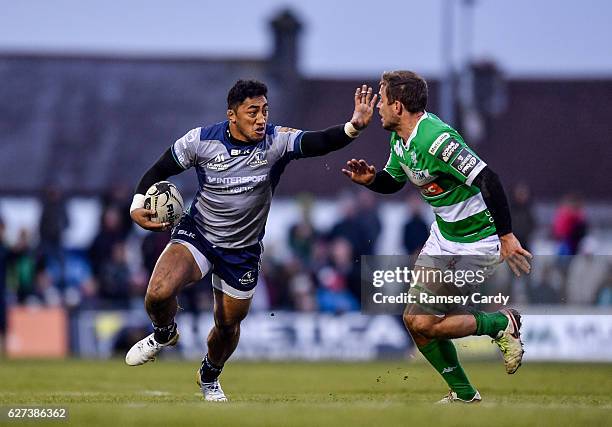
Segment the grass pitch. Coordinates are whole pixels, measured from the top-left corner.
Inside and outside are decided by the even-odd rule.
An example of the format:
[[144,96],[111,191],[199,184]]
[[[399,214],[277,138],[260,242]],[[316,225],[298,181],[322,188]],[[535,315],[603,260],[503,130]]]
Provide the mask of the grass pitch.
[[[610,425],[612,418],[612,364],[590,364],[528,363],[512,376],[506,375],[502,363],[464,363],[468,374],[483,396],[483,403],[476,405],[452,405],[444,407],[431,405],[447,392],[445,384],[429,365],[417,362],[396,361],[367,363],[229,363],[221,377],[223,387],[231,402],[222,405],[203,402],[194,380],[198,363],[193,361],[161,361],[138,367],[128,367],[121,360],[101,361],[74,360],[60,361],[1,361],[0,365],[0,424],[18,425],[141,426],[272,426],[349,426],[374,425],[378,427],[397,425],[411,426],[472,425],[518,426],[537,425]],[[68,407],[69,421],[9,420],[5,416],[9,407],[34,406],[50,407]]]

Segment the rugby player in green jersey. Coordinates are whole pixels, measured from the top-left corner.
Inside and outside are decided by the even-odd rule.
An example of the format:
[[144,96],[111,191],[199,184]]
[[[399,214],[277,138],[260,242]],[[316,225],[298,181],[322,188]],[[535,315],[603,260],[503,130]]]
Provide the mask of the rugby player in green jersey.
[[[418,187],[423,198],[433,209],[435,216],[430,235],[415,264],[415,270],[429,271],[445,268],[437,263],[454,255],[473,255],[470,262],[489,274],[504,259],[516,275],[529,272],[531,254],[523,248],[512,232],[509,208],[503,188],[497,175],[466,144],[460,134],[433,114],[426,111],[428,92],[425,80],[412,71],[384,72],[380,84],[380,99],[377,106],[384,129],[391,131],[389,160],[381,172],[363,160],[350,159],[342,172],[355,182],[379,193],[387,194],[399,191],[408,180]],[[421,302],[417,301],[407,305],[403,318],[405,324],[422,354],[444,378],[451,390],[439,403],[464,402],[468,403],[481,401],[480,393],[472,386],[459,362],[456,351],[451,339],[474,335],[489,335],[499,347],[503,355],[507,373],[513,374],[522,362],[523,347],[520,337],[520,315],[515,310],[507,309],[492,313]],[[410,288],[410,294],[424,293],[430,296],[440,294],[440,285],[434,281],[421,280]]]

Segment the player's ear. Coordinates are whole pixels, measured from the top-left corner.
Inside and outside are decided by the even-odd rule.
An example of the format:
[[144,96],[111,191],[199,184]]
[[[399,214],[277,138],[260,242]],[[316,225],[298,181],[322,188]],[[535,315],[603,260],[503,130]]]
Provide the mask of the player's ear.
[[394,101],[394,105],[395,111],[397,115],[401,115],[403,110],[403,106],[401,102],[399,100],[395,100],[397,101]]
[[235,124],[236,122],[236,112],[232,109],[228,109],[226,115],[227,113],[227,117],[230,122]]

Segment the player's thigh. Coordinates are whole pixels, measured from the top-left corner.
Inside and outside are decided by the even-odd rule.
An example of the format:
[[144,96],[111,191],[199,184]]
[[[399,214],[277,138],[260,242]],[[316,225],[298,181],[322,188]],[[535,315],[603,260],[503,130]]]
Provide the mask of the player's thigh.
[[252,298],[247,298],[243,299],[235,298],[213,287],[214,301],[214,314],[215,324],[218,326],[233,326],[238,324],[247,316],[250,306]]
[[202,274],[199,267],[188,248],[183,245],[175,243],[170,243],[159,257],[152,274],[147,291],[147,296],[162,299],[175,296],[182,287],[189,283],[199,280]]

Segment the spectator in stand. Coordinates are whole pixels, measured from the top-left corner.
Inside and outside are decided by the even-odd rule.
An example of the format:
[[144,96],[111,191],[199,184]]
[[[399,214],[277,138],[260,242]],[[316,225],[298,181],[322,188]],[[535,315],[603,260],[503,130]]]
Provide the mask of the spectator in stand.
[[511,195],[510,204],[512,215],[513,232],[526,250],[531,251],[531,237],[536,225],[535,216],[534,218],[530,189],[526,184],[522,183],[514,187]]
[[132,191],[130,187],[124,184],[120,184],[114,183],[110,188],[102,197],[102,203],[103,211],[106,211],[110,208],[116,208],[119,214],[118,223],[119,221],[118,230],[124,241],[127,238],[132,228],[133,223],[129,214],[129,211],[132,199]]
[[355,261],[358,262],[361,255],[368,254],[370,247],[369,236],[375,233],[368,230],[365,224],[358,219],[359,211],[356,198],[352,192],[346,192],[341,195],[339,203],[341,212],[341,218],[331,229],[328,238],[332,241],[337,238],[342,238],[347,240],[350,244]]
[[132,285],[134,284],[127,260],[125,243],[121,241],[117,241],[112,246],[110,252],[110,257],[104,257],[99,265],[100,271],[98,278],[99,282],[99,296],[105,308],[128,308]]
[[309,195],[302,195],[297,199],[301,209],[301,219],[295,224],[291,226],[288,235],[288,243],[293,255],[299,259],[303,265],[309,265],[314,243],[318,236],[318,234],[313,225],[311,220],[312,206],[312,197]]
[[26,228],[19,230],[17,241],[8,252],[7,267],[7,275],[8,285],[15,293],[18,304],[24,304],[29,297],[36,295],[35,282],[37,260],[35,254],[30,242],[30,236]]
[[290,277],[289,282],[289,288],[294,310],[302,312],[313,312],[317,311],[317,302],[315,294],[315,285],[310,274],[300,271]]
[[335,238],[330,245],[330,258],[327,265],[316,272],[316,278],[318,283],[317,298],[318,304],[320,311],[325,312],[340,313],[359,309],[358,297],[355,295],[355,291],[350,289],[351,284],[359,286],[359,274],[355,275],[352,249],[350,244],[345,238]]
[[418,254],[429,236],[429,225],[425,219],[423,213],[424,204],[419,196],[415,194],[412,194],[407,198],[407,202],[411,216],[404,226],[403,231],[403,247],[408,255],[418,255]]
[[47,265],[50,263],[57,263],[58,271],[57,283],[59,287],[63,289],[64,285],[64,272],[65,264],[64,251],[62,243],[63,232],[69,227],[69,220],[65,200],[63,195],[60,189],[54,186],[50,186],[45,189],[43,197],[41,201],[43,207],[39,225],[39,256],[43,258],[43,262]]
[[102,212],[101,223],[98,233],[89,249],[89,257],[95,277],[101,275],[101,268],[105,260],[111,256],[114,246],[119,243],[123,243],[125,239],[121,225],[121,213],[118,208],[114,206],[110,206]]
[[576,194],[567,194],[564,198],[561,204],[557,210],[553,222],[553,235],[560,242],[559,255],[576,255],[578,248],[581,241],[587,233],[587,227],[586,216],[584,212],[582,202]]

